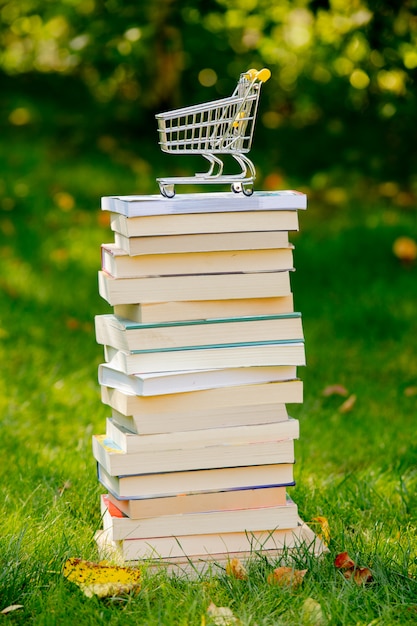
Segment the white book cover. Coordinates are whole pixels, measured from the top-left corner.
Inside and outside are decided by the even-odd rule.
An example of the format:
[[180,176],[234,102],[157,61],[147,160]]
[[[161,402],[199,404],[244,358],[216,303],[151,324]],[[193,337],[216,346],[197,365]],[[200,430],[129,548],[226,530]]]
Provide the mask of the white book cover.
[[296,366],[239,367],[235,368],[206,369],[187,371],[182,370],[172,371],[164,371],[148,373],[138,373],[130,375],[115,367],[106,363],[101,363],[98,369],[98,380],[100,385],[116,388],[130,394],[147,396],[194,391],[214,388],[255,384],[270,382],[291,380],[296,378]]
[[257,191],[248,197],[235,194],[231,192],[219,192],[184,194],[179,194],[173,198],[166,198],[161,195],[148,195],[112,196],[102,197],[101,202],[102,210],[120,213],[128,217],[154,215],[211,212],[270,210],[307,209],[307,199],[306,194],[293,190],[281,190],[279,191]]

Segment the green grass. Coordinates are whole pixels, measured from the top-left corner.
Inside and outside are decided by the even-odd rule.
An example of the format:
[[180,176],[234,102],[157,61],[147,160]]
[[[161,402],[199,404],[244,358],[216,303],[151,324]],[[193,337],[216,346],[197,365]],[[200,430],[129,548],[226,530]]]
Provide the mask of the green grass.
[[[300,551],[295,565],[309,570],[300,589],[288,590],[269,585],[265,579],[276,563],[260,556],[250,565],[248,581],[233,580],[221,573],[190,580],[147,572],[139,596],[108,600],[88,599],[62,577],[61,569],[68,556],[97,559],[93,535],[100,524],[98,483],[90,447],[92,432],[103,432],[106,410],[100,401],[96,369],[103,355],[94,338],[93,315],[110,310],[96,293],[101,243],[113,237],[99,212],[99,196],[114,193],[157,192],[152,186],[153,167],[132,168],[101,156],[51,159],[48,146],[31,146],[23,141],[0,149],[2,172],[13,171],[13,178],[4,176],[0,230],[2,234],[0,289],[0,414],[1,430],[0,499],[2,526],[0,537],[0,610],[15,603],[24,607],[2,618],[13,624],[137,624],[212,625],[206,610],[210,602],[231,608],[245,626],[314,624],[302,609],[308,597],[320,603],[327,624],[362,625],[414,624],[417,619],[417,479],[415,419],[417,376],[416,342],[417,331],[416,266],[406,267],[391,252],[395,238],[404,234],[416,238],[416,212],[382,203],[326,207],[313,197],[308,211],[300,216],[301,232],[293,237],[297,271],[292,278],[296,306],[303,314],[308,364],[301,374],[305,382],[305,403],[291,407],[293,416],[300,419],[301,436],[296,445],[296,486],[291,492],[306,522],[319,515],[327,517],[331,531],[330,552],[318,560]],[[364,588],[344,579],[332,564],[336,553],[346,550],[361,565],[371,567],[375,580]],[[323,395],[324,388],[339,383],[357,398],[350,413],[338,410],[345,398]],[[62,202],[63,191],[74,198],[74,207]]]

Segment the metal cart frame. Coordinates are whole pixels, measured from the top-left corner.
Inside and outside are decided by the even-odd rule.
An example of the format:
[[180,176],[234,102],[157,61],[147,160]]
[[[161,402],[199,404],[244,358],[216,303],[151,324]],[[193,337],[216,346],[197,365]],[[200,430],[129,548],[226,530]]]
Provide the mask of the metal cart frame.
[[[169,198],[175,197],[175,184],[208,184],[212,183],[223,184],[231,184],[232,191],[249,196],[253,194],[253,183],[256,177],[255,167],[246,154],[250,151],[262,83],[270,78],[270,70],[265,68],[259,71],[253,69],[241,74],[232,96],[222,99],[157,114],[159,142],[162,151],[173,154],[200,154],[211,163],[209,170],[204,173],[197,173],[193,176],[183,177],[157,178],[161,194]],[[224,164],[219,155],[229,154],[236,160],[242,170],[238,174],[230,175],[223,174]]]

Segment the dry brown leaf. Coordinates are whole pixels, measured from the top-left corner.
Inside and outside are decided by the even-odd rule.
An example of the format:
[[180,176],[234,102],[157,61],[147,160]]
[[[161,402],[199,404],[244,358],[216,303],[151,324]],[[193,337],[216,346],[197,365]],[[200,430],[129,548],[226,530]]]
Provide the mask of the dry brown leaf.
[[335,395],[346,397],[348,395],[348,391],[343,385],[337,384],[326,386],[322,393],[323,396],[327,397]]
[[226,569],[226,573],[230,576],[242,580],[247,580],[248,576],[247,572],[244,566],[238,558],[234,558],[227,562]]
[[316,522],[320,527],[321,531],[320,533],[316,531],[317,536],[327,545],[329,544],[331,538],[330,531],[330,527],[327,518],[323,516],[317,516],[311,519],[312,522]]
[[301,570],[297,570],[286,566],[282,566],[275,569],[269,574],[267,579],[269,584],[275,584],[284,587],[290,587],[294,589],[298,588],[302,583],[305,575],[308,569]]
[[351,411],[356,402],[357,398],[356,394],[351,394],[346,400],[339,408],[339,412],[342,413],[346,413]]
[[417,386],[409,386],[404,389],[404,395],[407,397],[412,397],[416,395],[417,395]]
[[4,614],[5,615],[7,614],[23,608],[24,608],[24,606],[19,604],[14,604],[16,605],[11,605],[7,607],[0,611],[0,614]]
[[355,563],[352,558],[351,558],[347,552],[343,552],[338,554],[335,558],[334,564],[336,568],[341,569],[352,569],[355,567]]
[[207,612],[210,616],[214,623],[218,626],[229,626],[236,625],[238,622],[237,618],[234,616],[232,610],[228,607],[220,607],[216,606],[212,601],[207,609]]
[[106,597],[124,594],[131,592],[138,592],[140,589],[141,571],[137,568],[112,565],[87,561],[77,558],[71,558],[66,561],[63,570],[63,575],[71,582],[76,583],[87,597],[91,597],[95,595],[99,597]]
[[373,578],[372,572],[369,568],[365,567],[358,567],[353,569],[347,570],[344,573],[345,578],[349,579],[353,578],[354,582],[358,585],[366,584],[372,582]]
[[349,580],[353,578],[353,579],[357,585],[365,584],[370,582],[374,579],[371,570],[366,567],[358,567],[351,557],[350,557],[346,551],[337,555],[334,562],[335,567],[344,570],[343,574],[345,578]]

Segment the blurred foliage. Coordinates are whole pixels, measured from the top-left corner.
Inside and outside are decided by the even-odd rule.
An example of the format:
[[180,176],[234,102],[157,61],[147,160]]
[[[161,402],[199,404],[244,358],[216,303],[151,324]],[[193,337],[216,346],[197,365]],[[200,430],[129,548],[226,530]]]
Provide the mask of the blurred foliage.
[[[227,96],[232,92],[239,74],[250,67],[269,66],[273,75],[263,94],[256,142],[262,149],[261,168],[266,172],[278,171],[290,176],[314,178],[317,173],[332,171],[334,180],[343,187],[355,174],[379,181],[397,181],[417,194],[417,154],[415,149],[417,130],[417,0],[402,0],[153,0],[138,2],[119,0],[0,0],[0,82],[3,86],[3,116],[13,127],[38,124],[60,130],[64,141],[77,130],[79,142],[91,140],[105,130],[116,129],[119,135],[143,137],[156,144],[156,132],[153,117],[156,112]],[[312,181],[316,187],[325,186],[327,180],[319,177]]]

